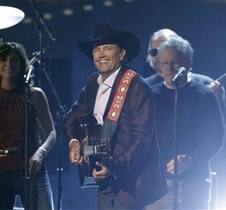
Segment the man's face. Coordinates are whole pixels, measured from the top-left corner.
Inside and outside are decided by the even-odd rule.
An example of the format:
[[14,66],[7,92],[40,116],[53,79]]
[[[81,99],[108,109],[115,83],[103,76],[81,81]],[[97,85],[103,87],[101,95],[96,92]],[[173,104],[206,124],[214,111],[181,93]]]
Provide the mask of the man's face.
[[125,56],[125,50],[119,47],[118,45],[114,44],[105,44],[98,46],[93,49],[93,60],[96,67],[99,72],[106,78],[116,70],[121,64]]
[[11,50],[10,54],[6,56],[2,57],[0,57],[0,76],[3,80],[3,78],[10,79],[16,78],[20,71],[21,67],[21,62],[20,58],[18,54],[15,50]]
[[171,85],[172,80],[175,75],[177,72],[179,67],[184,66],[182,60],[176,51],[172,49],[165,49],[160,52],[159,53],[159,67],[163,77],[165,81],[168,85]]
[[[158,56],[158,49],[163,42],[166,41],[167,38],[163,36],[159,36],[155,38],[149,43],[149,50],[148,61],[150,66],[156,71],[160,73]],[[153,51],[157,53],[154,55],[150,52]]]

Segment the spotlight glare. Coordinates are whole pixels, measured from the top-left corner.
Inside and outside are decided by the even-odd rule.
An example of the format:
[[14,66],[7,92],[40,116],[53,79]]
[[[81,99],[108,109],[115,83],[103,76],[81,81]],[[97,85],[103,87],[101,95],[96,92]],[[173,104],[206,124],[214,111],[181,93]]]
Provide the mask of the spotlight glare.
[[63,11],[63,14],[66,16],[70,16],[74,14],[74,13],[73,9],[67,8],[66,7]]
[[92,11],[94,9],[93,6],[94,5],[88,4],[87,4],[83,6],[83,10],[86,11]]
[[26,17],[23,21],[23,23],[27,25],[32,23],[33,22],[32,18],[28,17]]
[[136,1],[134,0],[124,0],[124,2],[130,3],[131,2]]
[[43,18],[46,20],[51,20],[53,17],[51,13],[45,13],[44,15],[43,13]]
[[107,1],[104,1],[104,6],[108,7],[112,7],[113,5],[113,1],[109,0],[105,0]]

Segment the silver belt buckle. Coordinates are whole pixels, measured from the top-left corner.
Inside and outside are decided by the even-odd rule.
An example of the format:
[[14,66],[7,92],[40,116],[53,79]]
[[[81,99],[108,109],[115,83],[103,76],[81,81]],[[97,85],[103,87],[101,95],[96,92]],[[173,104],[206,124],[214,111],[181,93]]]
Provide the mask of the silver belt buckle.
[[7,157],[8,151],[9,150],[0,150],[0,157]]

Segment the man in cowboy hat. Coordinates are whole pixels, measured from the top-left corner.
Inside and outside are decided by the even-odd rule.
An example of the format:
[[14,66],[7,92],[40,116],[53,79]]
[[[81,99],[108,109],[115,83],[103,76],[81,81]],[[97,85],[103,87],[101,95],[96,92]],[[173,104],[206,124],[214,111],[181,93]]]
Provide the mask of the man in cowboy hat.
[[114,29],[109,23],[100,23],[96,25],[93,36],[93,40],[89,41],[78,41],[79,49],[93,61],[98,72],[91,75],[82,91],[78,100],[72,107],[68,114],[65,126],[67,134],[70,140],[70,158],[72,163],[82,165],[88,160],[80,150],[84,146],[79,138],[80,134],[76,127],[86,116],[90,115],[94,116],[97,122],[103,126],[101,137],[110,138],[111,150],[111,157],[107,162],[97,161],[96,165],[100,168],[92,170],[92,175],[99,185],[97,200],[97,206],[98,210],[117,209],[139,209],[147,203],[160,197],[164,192],[164,183],[161,178],[162,177],[158,151],[153,132],[154,123],[154,108],[152,95],[150,90],[137,73],[127,67],[126,64],[135,58],[139,52],[140,46],[138,39],[131,33]]

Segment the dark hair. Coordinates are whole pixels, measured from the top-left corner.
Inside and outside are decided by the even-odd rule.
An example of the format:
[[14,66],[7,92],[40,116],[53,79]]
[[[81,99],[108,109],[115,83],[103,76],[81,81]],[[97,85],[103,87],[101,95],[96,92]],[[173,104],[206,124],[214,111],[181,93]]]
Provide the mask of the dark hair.
[[25,75],[27,71],[29,66],[29,62],[27,54],[25,49],[21,44],[14,42],[0,42],[0,58],[1,58],[5,57],[9,55],[15,50],[19,57],[21,62],[21,68],[17,78],[17,83],[19,87],[23,87],[25,86],[24,79],[24,75]]

